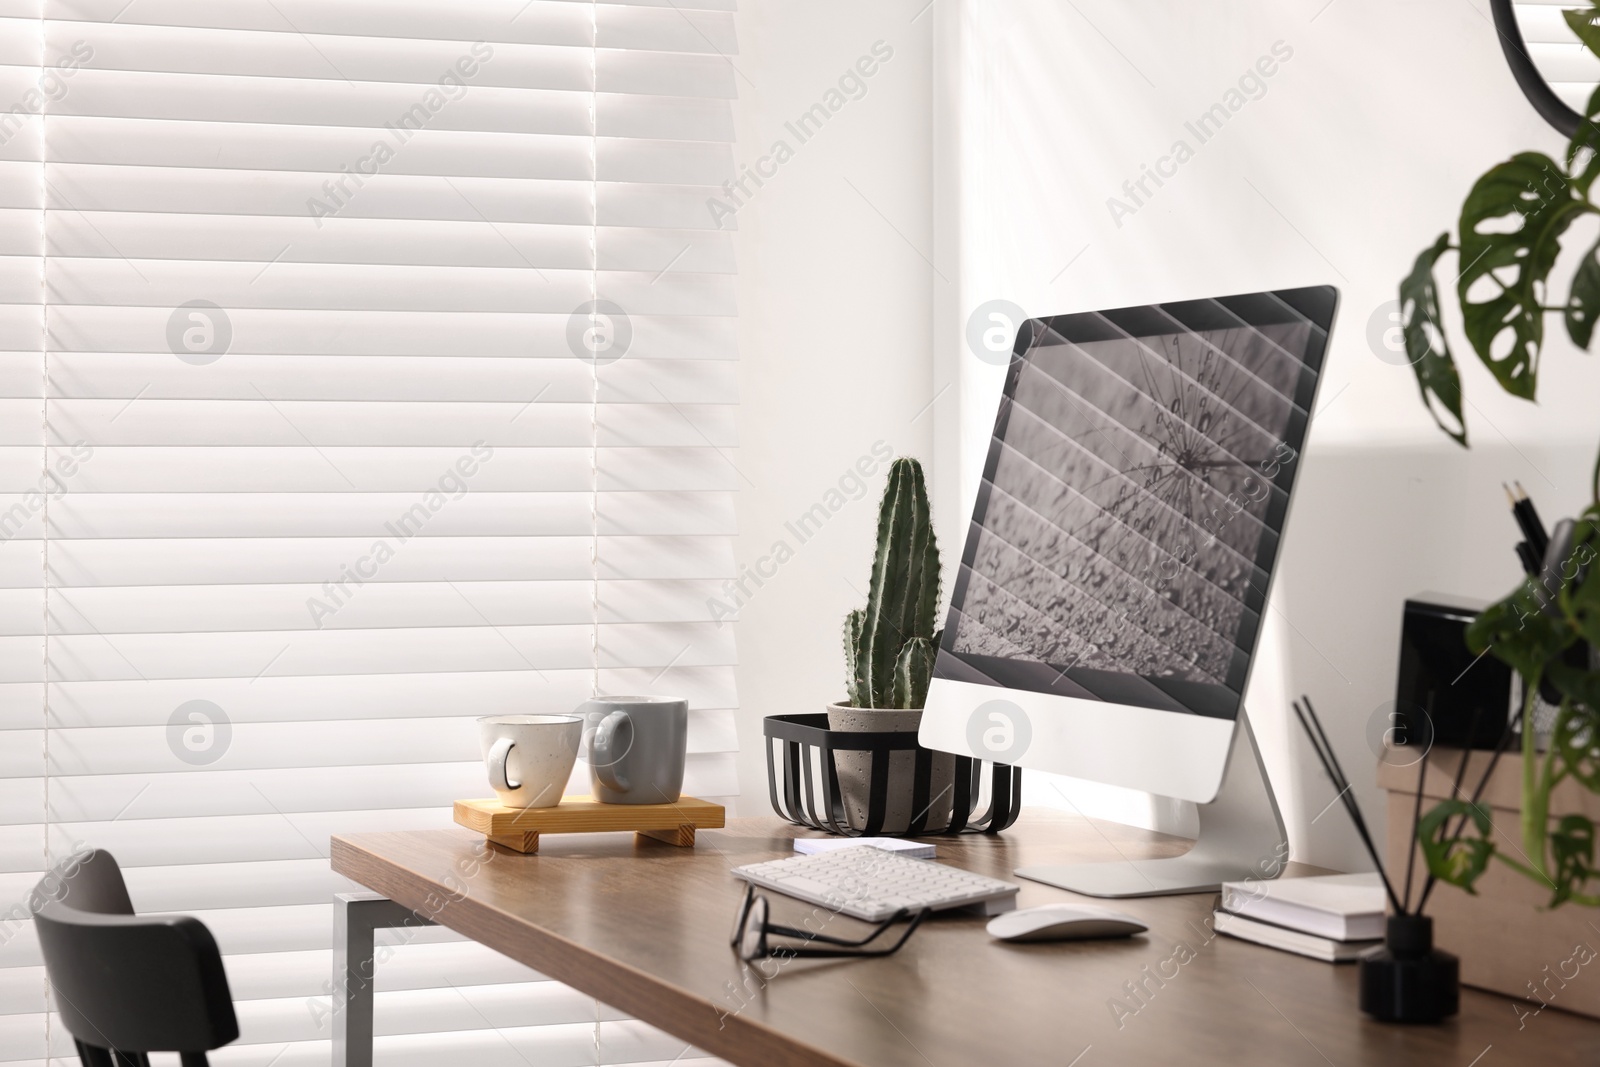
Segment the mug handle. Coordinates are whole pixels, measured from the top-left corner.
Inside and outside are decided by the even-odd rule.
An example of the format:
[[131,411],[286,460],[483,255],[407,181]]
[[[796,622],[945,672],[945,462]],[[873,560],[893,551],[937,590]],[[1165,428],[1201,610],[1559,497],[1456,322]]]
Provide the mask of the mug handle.
[[508,737],[501,737],[495,741],[486,760],[491,787],[497,790],[514,790],[521,787],[521,783],[512,783],[508,781],[507,764],[509,755],[514,746],[513,740]]
[[[628,793],[631,788],[628,778],[617,771],[617,763],[631,750],[633,739],[633,726],[631,718],[625,710],[614,710],[603,719],[591,737],[591,768],[604,786],[618,793]],[[619,733],[625,735],[619,742]]]

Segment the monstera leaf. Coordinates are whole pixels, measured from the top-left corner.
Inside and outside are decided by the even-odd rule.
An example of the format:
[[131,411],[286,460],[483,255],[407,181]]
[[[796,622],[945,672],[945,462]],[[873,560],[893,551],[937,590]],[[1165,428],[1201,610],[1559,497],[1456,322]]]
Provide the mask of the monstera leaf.
[[1569,900],[1587,883],[1593,872],[1594,837],[1595,829],[1591,820],[1582,815],[1570,814],[1563,817],[1549,836],[1554,863],[1553,880],[1554,890],[1550,906],[1555,907]]
[[1457,285],[1466,334],[1475,351],[1507,392],[1531,400],[1536,392],[1537,361],[1543,338],[1543,298],[1546,279],[1560,251],[1559,237],[1578,216],[1595,209],[1579,196],[1572,180],[1553,160],[1541,153],[1521,153],[1485,173],[1474,186],[1463,205],[1459,226],[1462,268]]
[[1569,27],[1592,54],[1600,55],[1600,4],[1591,3],[1588,9],[1566,9],[1561,14]]
[[1547,612],[1544,603],[1532,582],[1524,582],[1510,595],[1484,609],[1466,628],[1466,642],[1475,655],[1492,649],[1495,656],[1515,669],[1527,680],[1541,677],[1547,664],[1556,659],[1577,639],[1577,634],[1559,614]]
[[[1600,240],[1584,256],[1574,275],[1564,318],[1568,333],[1573,342],[1583,349],[1588,349],[1594,331],[1596,315],[1600,313]],[[1600,163],[1600,152],[1591,157],[1590,167]]]
[[[1560,660],[1555,660],[1546,665],[1546,673],[1561,694],[1574,703],[1588,709],[1600,709],[1600,674],[1570,665]],[[1592,718],[1592,712],[1590,718],[1576,717],[1566,727],[1576,736]],[[1600,747],[1600,741],[1591,741],[1591,745]],[[1600,774],[1596,782],[1600,785]]]
[[[1600,649],[1600,566],[1595,565],[1600,555],[1600,510],[1593,506],[1578,520],[1571,553],[1560,565],[1560,576],[1563,580],[1564,606],[1579,634],[1593,646]],[[1600,701],[1589,705],[1600,711]],[[1595,473],[1600,477],[1600,466]]]
[[1600,115],[1600,86],[1590,96],[1585,109],[1585,115],[1569,144],[1566,155],[1567,171],[1572,178],[1579,195],[1586,195],[1595,178],[1600,172],[1600,125],[1595,121]]
[[[1488,838],[1492,825],[1488,813],[1481,805],[1459,800],[1444,800],[1424,815],[1418,826],[1418,840],[1429,870],[1440,880],[1475,894],[1474,882],[1483,874],[1494,851],[1494,845]],[[1477,837],[1468,837],[1459,831],[1453,835],[1448,834],[1448,823],[1457,816],[1465,816],[1477,833]]]
[[[1564,701],[1552,738],[1552,744],[1560,756],[1562,768],[1591,791],[1600,790],[1600,732],[1597,728],[1597,716],[1593,710],[1573,705],[1570,701]],[[1552,664],[1552,670],[1558,669],[1559,664]]]
[[[1411,273],[1400,282],[1399,297],[1402,330],[1407,356],[1414,369],[1425,405],[1443,430],[1465,447],[1467,443],[1460,379],[1444,333],[1434,273],[1435,263],[1449,248],[1449,233],[1442,233],[1434,244],[1418,255]],[[1446,425],[1445,414],[1452,418],[1456,428]]]

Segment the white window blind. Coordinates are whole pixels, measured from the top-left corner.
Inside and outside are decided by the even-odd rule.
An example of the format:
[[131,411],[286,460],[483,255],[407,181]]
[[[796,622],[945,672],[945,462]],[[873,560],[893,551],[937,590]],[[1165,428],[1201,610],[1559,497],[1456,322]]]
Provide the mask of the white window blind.
[[1583,114],[1600,78],[1600,61],[1584,48],[1563,18],[1562,10],[1583,7],[1570,0],[1514,0],[1513,9],[1531,60],[1557,95],[1576,111]]
[[[735,268],[730,235],[716,229],[704,203],[732,173],[732,0],[605,4],[537,0],[0,0],[0,137],[0,243],[1,523],[16,518],[0,548],[0,910],[22,901],[41,870],[83,842],[115,853],[140,910],[194,913],[223,947],[243,1035],[213,1063],[292,1066],[329,1060],[330,833],[450,826],[450,801],[487,792],[472,719],[484,713],[569,709],[596,691],[680,693],[691,698],[689,793],[734,795],[732,630],[710,622],[706,603],[734,573]],[[443,931],[425,931],[379,968],[379,1063],[549,1065],[673,1061],[683,1044]],[[71,1039],[47,1016],[37,943],[24,923],[0,927],[0,1061],[71,1057]]]

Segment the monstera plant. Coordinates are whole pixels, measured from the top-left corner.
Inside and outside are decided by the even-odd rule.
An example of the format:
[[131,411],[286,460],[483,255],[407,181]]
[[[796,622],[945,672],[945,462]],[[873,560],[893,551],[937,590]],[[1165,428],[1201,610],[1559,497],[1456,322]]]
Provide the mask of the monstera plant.
[[[1575,522],[1570,548],[1485,612],[1467,629],[1467,642],[1475,653],[1487,652],[1509,664],[1523,678],[1521,848],[1512,855],[1496,846],[1488,813],[1472,794],[1443,801],[1422,818],[1418,831],[1426,861],[1435,877],[1470,891],[1494,859],[1551,888],[1551,906],[1569,902],[1600,906],[1594,823],[1583,815],[1550,812],[1551,790],[1567,778],[1600,793],[1600,676],[1587,650],[1600,647],[1600,567],[1590,566],[1600,548],[1600,463],[1597,459],[1589,506]],[[1582,349],[1590,348],[1600,310],[1600,240],[1585,249],[1562,299],[1551,294],[1550,279],[1570,227],[1585,215],[1599,214],[1591,189],[1600,170],[1600,94],[1595,92],[1561,162],[1537,152],[1523,152],[1493,167],[1475,182],[1461,209],[1456,243],[1446,232],[1421,253],[1399,287],[1402,334],[1425,403],[1442,429],[1464,447],[1468,444],[1461,381],[1443,328],[1436,272],[1450,253],[1456,258],[1455,289],[1467,343],[1506,392],[1530,401],[1536,394],[1540,356],[1551,317],[1558,315],[1569,339]],[[1589,52],[1600,57],[1600,0],[1563,14]],[[1541,690],[1560,704],[1547,752],[1539,753],[1531,725],[1534,700]]]

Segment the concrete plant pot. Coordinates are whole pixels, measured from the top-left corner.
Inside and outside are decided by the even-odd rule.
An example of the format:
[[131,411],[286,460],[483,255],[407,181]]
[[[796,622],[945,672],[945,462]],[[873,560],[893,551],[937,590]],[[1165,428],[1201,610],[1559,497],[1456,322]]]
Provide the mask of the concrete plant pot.
[[[850,733],[915,733],[919,727],[923,709],[869,709],[831,703],[827,708],[829,730]],[[880,833],[890,835],[906,833],[916,812],[912,810],[916,752],[909,750],[890,753],[886,817]],[[867,825],[872,754],[841,751],[834,753],[846,819],[852,829],[861,830]],[[955,755],[937,752],[933,753],[929,793],[930,808],[923,831],[937,834],[948,828],[954,804],[953,789]]]

